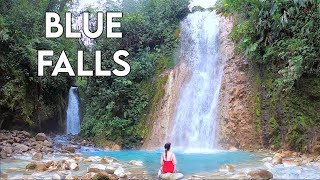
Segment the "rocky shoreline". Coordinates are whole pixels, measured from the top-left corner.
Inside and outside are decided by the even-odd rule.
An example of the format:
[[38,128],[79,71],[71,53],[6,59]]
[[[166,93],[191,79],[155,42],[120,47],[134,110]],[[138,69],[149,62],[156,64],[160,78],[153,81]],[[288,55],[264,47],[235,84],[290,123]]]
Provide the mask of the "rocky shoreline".
[[[134,160],[126,162],[121,162],[116,159],[111,157],[87,156],[79,153],[78,149],[85,147],[94,149],[95,145],[89,140],[82,140],[75,137],[68,137],[66,141],[57,139],[49,136],[43,133],[39,133],[34,136],[25,131],[10,131],[0,130],[0,137],[1,167],[0,178],[3,179],[100,179],[154,179],[154,175],[150,175],[145,168],[143,162]],[[309,167],[313,168],[316,172],[320,172],[320,155],[301,154],[297,152],[282,150],[275,152],[271,151],[261,152],[263,155],[259,161],[243,166],[228,164],[223,165],[216,171],[188,176],[184,178],[191,179],[219,179],[223,178],[252,179],[269,179],[283,177],[278,175],[295,168],[307,171]],[[167,174],[162,176],[162,179],[179,179],[183,178],[183,174]]]

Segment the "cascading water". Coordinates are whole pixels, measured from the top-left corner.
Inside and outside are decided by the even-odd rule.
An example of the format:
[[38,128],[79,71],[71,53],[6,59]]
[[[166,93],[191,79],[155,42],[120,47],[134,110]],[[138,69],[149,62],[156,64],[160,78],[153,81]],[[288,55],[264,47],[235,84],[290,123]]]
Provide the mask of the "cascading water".
[[67,117],[67,121],[66,134],[68,134],[77,135],[80,131],[80,120],[79,101],[78,92],[78,87],[71,87],[69,90],[68,100]]
[[176,106],[174,124],[170,138],[174,146],[187,151],[205,151],[215,149],[215,132],[217,108],[222,75],[222,65],[219,61],[218,47],[219,21],[219,16],[214,12],[205,11],[203,12],[196,12],[189,14],[185,20],[181,23],[181,40],[180,59],[188,63],[188,65],[192,73],[189,80],[183,88]]

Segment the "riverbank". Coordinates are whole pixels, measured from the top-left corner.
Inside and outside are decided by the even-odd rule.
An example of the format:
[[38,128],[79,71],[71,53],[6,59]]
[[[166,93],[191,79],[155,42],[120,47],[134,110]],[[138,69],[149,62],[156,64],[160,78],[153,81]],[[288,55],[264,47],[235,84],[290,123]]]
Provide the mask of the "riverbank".
[[[159,165],[159,158],[161,151],[111,151],[88,146],[92,144],[86,140],[77,140],[63,136],[50,137],[42,133],[38,134],[34,137],[27,132],[23,131],[0,131],[1,147],[1,155],[7,154],[5,158],[1,160],[1,179],[93,179],[101,177],[112,179],[155,179]],[[244,178],[244,179],[261,177],[265,178],[298,179],[305,178],[320,179],[320,156],[303,154],[296,152],[281,150],[277,152],[268,151],[252,152],[230,151],[223,151],[219,150],[204,154],[176,152],[179,165],[178,166],[179,171],[185,174],[185,178],[190,179],[201,179]]]

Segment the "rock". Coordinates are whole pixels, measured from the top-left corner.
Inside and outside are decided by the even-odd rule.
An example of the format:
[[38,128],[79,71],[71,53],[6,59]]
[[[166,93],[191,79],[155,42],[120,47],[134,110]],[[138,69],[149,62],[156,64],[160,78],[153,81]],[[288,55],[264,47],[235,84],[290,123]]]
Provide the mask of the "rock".
[[68,147],[62,147],[62,150],[64,150],[71,153],[75,153],[75,147],[71,146],[66,146]]
[[87,172],[93,172],[97,173],[102,171],[106,171],[106,169],[107,167],[101,164],[92,164],[87,168]]
[[90,173],[87,173],[81,177],[81,180],[89,180],[93,178],[97,173],[93,172],[88,172]]
[[301,162],[292,160],[283,160],[282,162],[285,167],[296,166],[300,166],[301,164]]
[[72,170],[78,171],[79,169],[79,167],[77,163],[71,163],[69,166],[71,171]]
[[43,155],[44,154],[40,153],[36,152],[38,153],[34,153],[32,157],[32,161],[33,160],[39,161],[43,159]]
[[45,171],[47,170],[47,168],[46,164],[42,163],[32,162],[26,166],[26,169],[30,170]]
[[273,178],[273,174],[270,172],[266,170],[260,169],[258,170],[256,170],[248,172],[248,175],[253,179],[259,179],[268,180]]
[[117,180],[118,178],[117,176],[110,174],[109,174],[105,172],[101,172],[96,174],[92,177],[92,180]]
[[46,165],[43,163],[37,163],[36,166],[35,170],[40,171],[46,171],[47,169]]
[[55,173],[56,174],[52,174],[51,178],[54,180],[59,180],[63,179],[60,175]]
[[0,172],[0,179],[4,179],[8,178],[8,174]]
[[114,174],[114,173],[116,169],[116,168],[111,166],[107,166],[105,170],[106,172],[110,174]]
[[283,163],[282,162],[282,156],[281,155],[277,153],[277,155],[276,153],[272,160],[272,163],[275,165]]
[[26,169],[33,170],[36,168],[37,164],[34,162],[29,163],[31,164],[26,165]]
[[263,162],[265,162],[272,161],[272,157],[266,157],[261,160]]
[[13,141],[14,139],[14,142],[19,143],[21,142],[21,139],[18,137],[14,137]]
[[48,139],[46,135],[43,133],[38,133],[35,137],[36,141],[44,141]]
[[13,152],[13,150],[11,146],[6,146],[4,147],[3,147],[2,151],[3,151],[7,154],[12,154]]
[[114,173],[116,176],[120,176],[120,175],[125,173],[123,168],[120,166],[114,171]]
[[137,166],[143,166],[143,162],[141,161],[140,161],[133,160],[129,162],[129,164]]
[[224,164],[226,165],[222,165],[220,169],[219,170],[219,171],[226,172],[234,172],[235,171],[235,167],[233,165],[229,164]]
[[16,144],[18,145],[14,146],[14,148],[13,148],[15,152],[25,152],[29,150],[29,147],[23,144]]
[[184,176],[183,174],[179,173],[164,173],[166,174],[162,174],[158,177],[160,177],[160,179],[165,180],[178,180],[183,178]]
[[31,136],[31,134],[30,133],[25,131],[21,131],[20,133],[24,136],[30,138]]
[[114,160],[114,159],[106,157],[103,158],[99,161],[104,164],[108,164],[113,162]]
[[111,148],[112,150],[116,150],[117,151],[121,150],[121,148],[118,144],[114,144]]
[[87,160],[91,160],[91,162],[99,162],[103,159],[101,157],[97,156],[91,156],[87,158],[89,159]]
[[53,146],[53,143],[46,140],[43,142],[43,144],[44,146],[51,147]]
[[7,153],[6,153],[3,151],[0,152],[0,157],[3,159],[7,158]]
[[230,146],[229,151],[237,151],[239,150],[235,147],[231,147]]
[[78,177],[74,175],[70,174],[68,174],[65,178],[65,180],[78,180]]

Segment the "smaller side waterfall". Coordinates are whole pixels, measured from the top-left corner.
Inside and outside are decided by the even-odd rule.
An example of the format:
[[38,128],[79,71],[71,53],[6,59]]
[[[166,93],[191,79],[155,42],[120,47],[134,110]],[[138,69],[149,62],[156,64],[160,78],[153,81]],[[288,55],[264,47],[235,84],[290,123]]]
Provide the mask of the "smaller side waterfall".
[[66,134],[68,134],[77,135],[80,131],[80,113],[78,91],[78,87],[71,87],[69,90],[68,100],[67,117],[67,121]]

